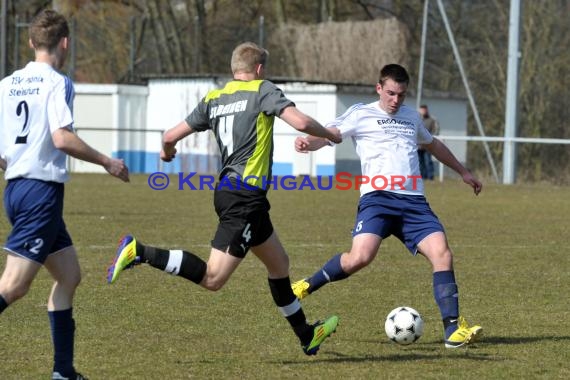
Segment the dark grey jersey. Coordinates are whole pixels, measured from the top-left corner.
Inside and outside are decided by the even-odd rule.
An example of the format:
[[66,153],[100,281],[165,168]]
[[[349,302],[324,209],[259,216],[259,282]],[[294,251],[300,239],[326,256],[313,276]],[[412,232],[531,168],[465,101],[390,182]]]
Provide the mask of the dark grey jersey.
[[284,108],[295,105],[272,82],[264,80],[242,81],[235,80],[229,82],[221,89],[211,90],[185,120],[195,131],[204,131],[210,129],[214,132],[222,157],[222,169],[219,177],[235,178],[243,182],[256,187],[266,189],[267,183],[271,178],[271,172],[273,161],[273,128],[275,116],[279,116]]

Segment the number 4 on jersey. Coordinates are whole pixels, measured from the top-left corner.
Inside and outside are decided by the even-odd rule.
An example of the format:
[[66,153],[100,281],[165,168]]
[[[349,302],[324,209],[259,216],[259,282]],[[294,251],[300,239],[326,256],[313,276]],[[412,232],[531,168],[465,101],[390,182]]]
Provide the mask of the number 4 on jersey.
[[228,157],[232,154],[234,149],[233,144],[233,131],[234,115],[231,115],[220,118],[219,130],[219,134],[222,145],[226,147],[227,151],[227,155]]

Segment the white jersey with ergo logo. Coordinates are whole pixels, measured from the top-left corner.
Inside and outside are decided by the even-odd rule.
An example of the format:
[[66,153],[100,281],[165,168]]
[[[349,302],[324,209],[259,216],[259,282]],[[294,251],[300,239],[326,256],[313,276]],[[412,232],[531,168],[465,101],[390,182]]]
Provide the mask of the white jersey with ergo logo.
[[361,161],[361,170],[364,177],[360,188],[361,196],[372,191],[380,190],[409,195],[423,195],[424,188],[420,173],[418,156],[417,152],[418,144],[430,144],[434,139],[424,126],[419,114],[416,110],[403,104],[396,114],[389,114],[380,108],[378,101],[368,104],[357,104],[352,106],[343,114],[327,125],[328,128],[334,126],[339,129],[344,139],[350,137],[355,145],[356,151]]

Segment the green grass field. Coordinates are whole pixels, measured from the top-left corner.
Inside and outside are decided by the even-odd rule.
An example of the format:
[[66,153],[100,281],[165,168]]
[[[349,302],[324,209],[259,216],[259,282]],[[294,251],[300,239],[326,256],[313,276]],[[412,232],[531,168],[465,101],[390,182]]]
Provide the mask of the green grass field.
[[[317,357],[305,357],[291,329],[271,301],[264,266],[250,253],[221,292],[211,293],[184,279],[173,277],[145,265],[124,273],[115,285],[106,285],[105,273],[121,234],[132,231],[141,242],[172,248],[185,248],[207,259],[210,241],[216,224],[211,191],[178,191],[173,184],[165,191],[151,191],[145,175],[134,176],[128,185],[106,175],[74,175],[66,188],[66,222],[79,253],[84,278],[76,296],[76,367],[92,380],[105,379],[423,379],[570,379],[570,293],[568,239],[570,232],[570,189],[543,185],[504,186],[488,184],[479,197],[474,197],[467,186],[455,181],[427,184],[427,198],[445,226],[454,252],[462,315],[484,327],[486,333],[480,342],[465,349],[445,350],[439,313],[432,296],[430,267],[423,257],[412,257],[395,237],[385,241],[375,262],[346,281],[329,285],[302,302],[310,320],[338,313],[342,321],[336,334],[323,345]],[[357,191],[276,191],[270,193],[272,220],[291,258],[291,278],[295,280],[311,274],[336,252],[350,248],[350,234],[358,197]],[[45,305],[52,280],[43,269],[26,297],[9,307],[0,317],[0,379],[49,379],[52,362],[52,351]],[[425,322],[424,336],[416,343],[403,348],[388,341],[384,333],[384,318],[389,311],[398,305],[411,305],[421,313]],[[9,227],[5,217],[0,220],[0,233],[6,237]],[[0,256],[0,267],[4,267],[5,255]]]

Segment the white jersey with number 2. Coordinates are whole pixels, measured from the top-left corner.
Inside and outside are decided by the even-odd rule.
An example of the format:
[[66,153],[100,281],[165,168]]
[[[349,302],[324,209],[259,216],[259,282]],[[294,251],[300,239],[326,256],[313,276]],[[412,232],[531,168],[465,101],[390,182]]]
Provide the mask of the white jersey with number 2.
[[60,128],[67,128],[72,129],[73,120],[72,111],[72,105],[74,94],[73,83],[69,78],[59,73],[46,63],[30,62],[22,69],[3,79],[0,83],[0,154],[7,162],[6,179],[23,178],[57,182],[64,182],[68,180],[68,174],[66,164],[66,154],[54,146],[52,139],[52,133]]
[[434,139],[424,126],[419,114],[416,110],[403,104],[395,115],[389,114],[379,107],[379,101],[368,104],[356,104],[350,107],[347,111],[332,122],[327,124],[327,128],[334,126],[339,129],[344,139],[348,137],[352,139],[361,162],[361,170],[364,177],[360,188],[361,196],[372,191],[380,190],[409,195],[423,195],[424,188],[420,173],[417,149],[419,144],[430,144]]

